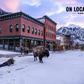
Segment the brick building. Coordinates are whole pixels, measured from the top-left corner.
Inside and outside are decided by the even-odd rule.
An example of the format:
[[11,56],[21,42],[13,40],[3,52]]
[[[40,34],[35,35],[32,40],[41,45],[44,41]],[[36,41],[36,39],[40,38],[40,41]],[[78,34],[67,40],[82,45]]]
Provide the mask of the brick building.
[[[46,16],[44,16],[45,20],[45,23],[43,23],[32,17],[22,12],[13,13],[9,13],[5,12],[4,14],[4,11],[0,10],[0,48],[5,49],[17,51],[20,51],[20,47],[22,46],[26,47],[25,46],[29,47],[30,50],[32,50],[32,48],[38,45],[44,45],[46,48],[46,43],[55,42],[56,40],[56,23],[54,22]],[[47,36],[46,34],[47,32]]]
[[49,51],[51,46],[51,45],[56,43],[56,27],[57,23],[55,22],[47,16],[42,16],[44,17],[38,18],[36,19],[44,23],[45,24],[44,27],[44,46],[48,48],[49,48]]

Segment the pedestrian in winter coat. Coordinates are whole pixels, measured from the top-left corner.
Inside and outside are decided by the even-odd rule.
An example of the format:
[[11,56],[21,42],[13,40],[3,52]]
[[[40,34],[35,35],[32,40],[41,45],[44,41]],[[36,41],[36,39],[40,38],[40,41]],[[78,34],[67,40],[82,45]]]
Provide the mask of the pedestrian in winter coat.
[[12,58],[7,61],[1,64],[0,63],[0,67],[6,66],[10,66],[12,63],[13,65],[15,60]]
[[24,47],[24,54],[27,54],[27,47]]

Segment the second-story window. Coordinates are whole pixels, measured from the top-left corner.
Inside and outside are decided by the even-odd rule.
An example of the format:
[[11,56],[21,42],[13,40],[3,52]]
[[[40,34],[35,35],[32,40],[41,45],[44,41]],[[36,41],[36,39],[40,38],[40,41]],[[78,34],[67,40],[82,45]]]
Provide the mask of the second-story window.
[[19,25],[17,24],[16,24],[16,31],[17,33],[19,29]]
[[30,26],[28,26],[28,33],[30,33]]
[[25,31],[25,25],[23,23],[22,30],[24,33]]
[[34,28],[32,28],[32,34],[34,34]]
[[35,35],[37,35],[37,29],[35,29]]
[[38,34],[40,37],[40,30],[38,30]]
[[12,32],[12,28],[13,28],[11,24],[10,26],[10,32]]
[[1,26],[0,28],[0,34],[1,32]]
[[43,31],[41,31],[41,36],[43,36]]

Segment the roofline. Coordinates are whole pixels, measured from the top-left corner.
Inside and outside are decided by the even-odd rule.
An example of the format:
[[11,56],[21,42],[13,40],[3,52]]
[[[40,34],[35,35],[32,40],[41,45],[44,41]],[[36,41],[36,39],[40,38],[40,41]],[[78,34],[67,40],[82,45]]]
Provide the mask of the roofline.
[[43,17],[51,22],[56,25],[57,25],[57,23],[51,19],[46,15],[43,16]]
[[[31,21],[42,26],[44,26],[44,23],[41,22],[30,16],[22,12],[15,12],[17,13],[13,13],[0,16],[0,21],[5,20],[11,19],[19,17],[21,17]],[[14,15],[14,16],[13,17],[13,15]],[[6,18],[7,17],[9,18]]]

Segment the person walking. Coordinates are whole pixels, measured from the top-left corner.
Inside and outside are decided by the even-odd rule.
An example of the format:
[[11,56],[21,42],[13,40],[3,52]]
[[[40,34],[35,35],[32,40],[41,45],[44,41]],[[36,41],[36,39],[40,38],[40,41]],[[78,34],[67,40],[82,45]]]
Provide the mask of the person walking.
[[27,54],[27,47],[24,47],[24,54]]

